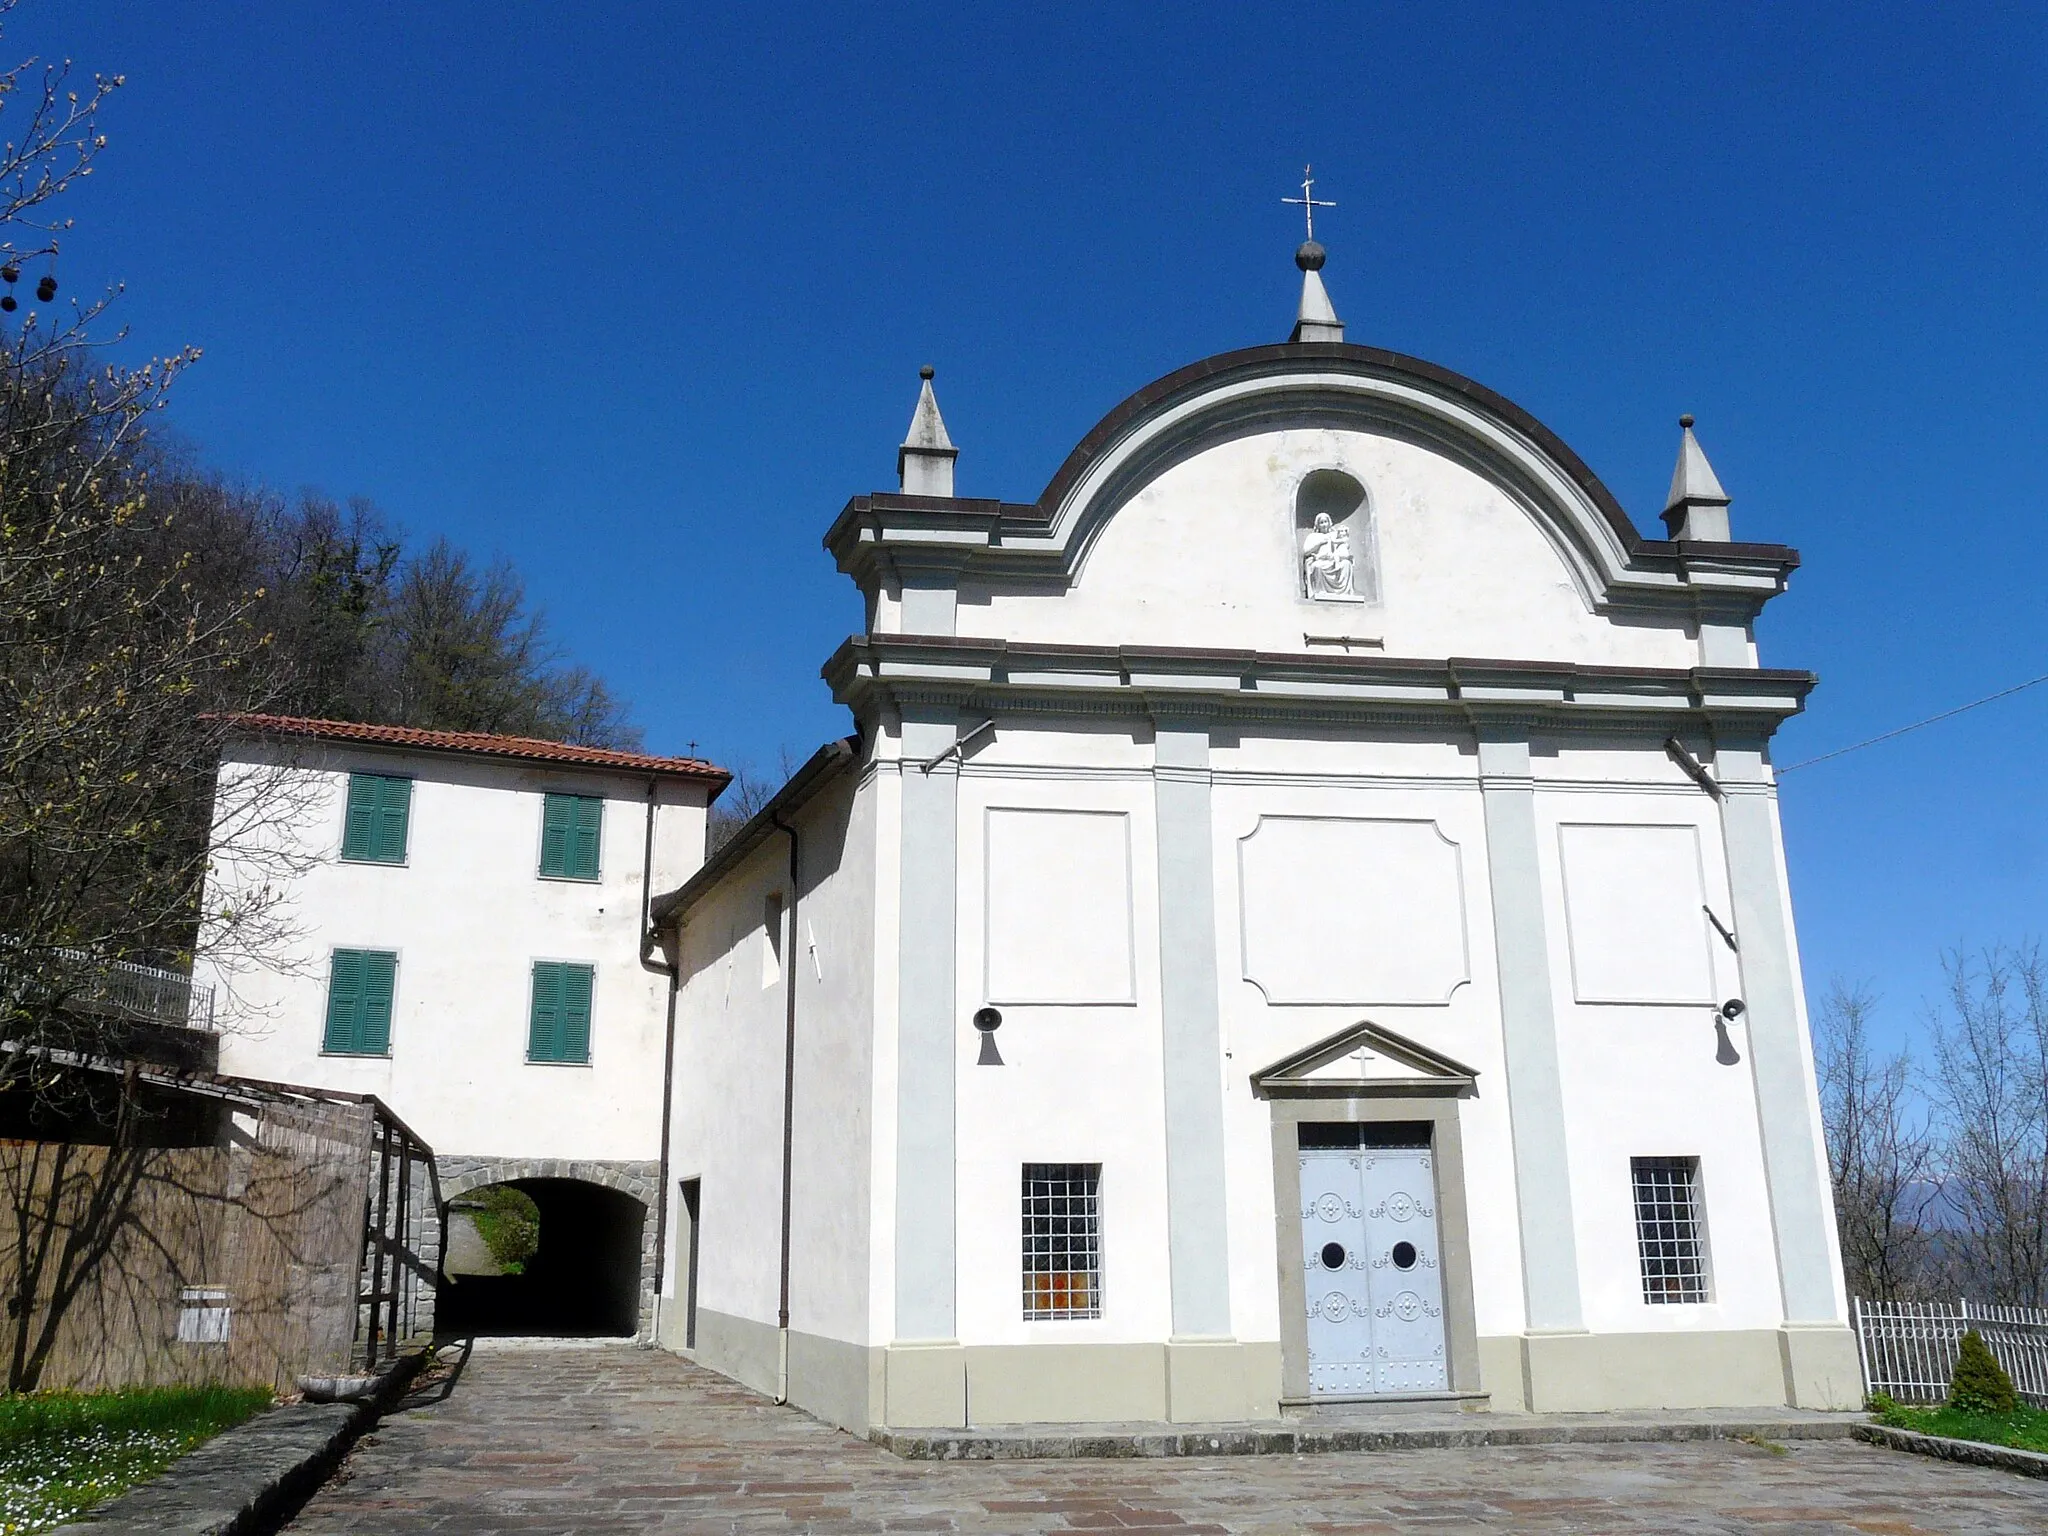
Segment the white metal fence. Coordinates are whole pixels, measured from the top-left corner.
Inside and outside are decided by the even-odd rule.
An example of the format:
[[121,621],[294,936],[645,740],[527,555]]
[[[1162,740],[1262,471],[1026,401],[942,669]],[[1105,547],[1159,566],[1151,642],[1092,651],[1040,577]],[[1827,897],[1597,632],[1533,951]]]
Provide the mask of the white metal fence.
[[2020,1397],[2035,1406],[2048,1407],[2048,1309],[1984,1304],[1969,1301],[1876,1303],[1856,1299],[1853,1311],[1866,1390],[1907,1402],[1938,1401],[1946,1396],[1964,1331],[1975,1329],[2013,1380]]
[[0,952],[0,990],[18,994],[18,1001],[57,1002],[80,1011],[135,1021],[211,1031],[215,1028],[213,987],[196,982],[187,974],[129,962],[101,961],[80,950],[54,948],[26,960]]

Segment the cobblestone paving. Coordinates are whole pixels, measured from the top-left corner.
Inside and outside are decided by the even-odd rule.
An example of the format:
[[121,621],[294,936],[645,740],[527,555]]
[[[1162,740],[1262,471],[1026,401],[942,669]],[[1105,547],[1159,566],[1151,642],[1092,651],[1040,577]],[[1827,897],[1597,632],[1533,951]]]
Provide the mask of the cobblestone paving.
[[1839,1441],[1796,1443],[1785,1453],[1729,1442],[1142,1461],[908,1463],[662,1352],[627,1347],[513,1347],[485,1342],[442,1401],[419,1403],[387,1418],[289,1529],[310,1533],[927,1532],[1015,1533],[1144,1530],[1171,1536],[1223,1533],[1366,1533],[1461,1531],[1672,1533],[2008,1533],[2048,1531],[2048,1484]]

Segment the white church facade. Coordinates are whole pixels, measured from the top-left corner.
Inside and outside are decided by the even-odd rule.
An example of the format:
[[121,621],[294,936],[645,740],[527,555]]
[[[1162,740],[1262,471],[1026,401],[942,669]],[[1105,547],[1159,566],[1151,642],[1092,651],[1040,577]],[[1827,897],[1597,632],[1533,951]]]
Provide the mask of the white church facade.
[[848,1427],[1264,1419],[1312,1403],[1432,1399],[1496,1411],[1858,1404],[1862,1387],[1843,1292],[1769,746],[1814,679],[1759,665],[1751,625],[1798,562],[1789,548],[1732,540],[1727,499],[1687,425],[1661,536],[1646,537],[1574,453],[1518,407],[1445,369],[1344,341],[1309,244],[1293,338],[1204,360],[1138,391],[1090,431],[1033,504],[962,498],[928,374],[893,493],[855,497],[830,527],[826,546],[866,598],[866,625],[824,667],[857,729],[817,754],[737,837],[651,909],[677,977],[660,1343]]

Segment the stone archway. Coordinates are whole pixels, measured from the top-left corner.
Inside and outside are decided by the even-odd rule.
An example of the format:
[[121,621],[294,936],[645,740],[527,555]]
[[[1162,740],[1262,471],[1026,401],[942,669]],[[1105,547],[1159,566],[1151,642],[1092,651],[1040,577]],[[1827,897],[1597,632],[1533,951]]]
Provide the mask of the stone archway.
[[654,1210],[659,1164],[642,1161],[445,1156],[437,1159],[443,1201],[451,1201],[488,1185],[511,1185],[527,1193],[541,1209],[541,1249],[520,1279],[451,1280],[440,1299],[439,1324],[449,1331],[536,1333],[556,1332],[651,1337],[654,1303],[654,1268],[658,1233]]

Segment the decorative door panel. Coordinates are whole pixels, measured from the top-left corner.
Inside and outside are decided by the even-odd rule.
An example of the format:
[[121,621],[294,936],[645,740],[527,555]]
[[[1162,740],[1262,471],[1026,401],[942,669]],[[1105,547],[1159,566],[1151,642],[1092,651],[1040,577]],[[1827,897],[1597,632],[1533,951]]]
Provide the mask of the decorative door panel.
[[1306,1149],[1300,1154],[1304,1281],[1311,1396],[1356,1396],[1374,1393],[1373,1346],[1361,1182],[1361,1156],[1355,1149]]
[[1361,1185],[1374,1343],[1375,1392],[1382,1393],[1447,1391],[1443,1287],[1432,1155],[1427,1148],[1374,1148],[1361,1150]]
[[1300,1153],[1304,1268],[1310,1395],[1314,1397],[1392,1395],[1445,1391],[1448,1387],[1441,1260],[1432,1157],[1428,1148],[1305,1149]]

